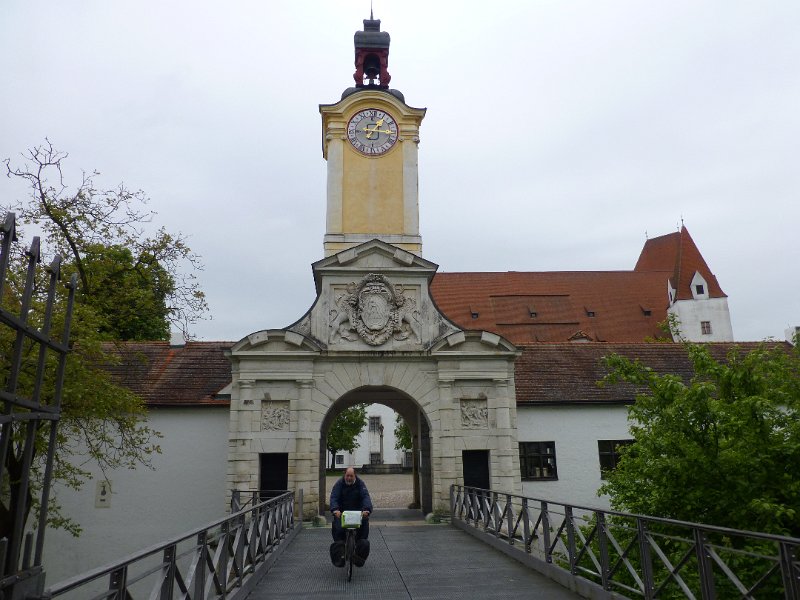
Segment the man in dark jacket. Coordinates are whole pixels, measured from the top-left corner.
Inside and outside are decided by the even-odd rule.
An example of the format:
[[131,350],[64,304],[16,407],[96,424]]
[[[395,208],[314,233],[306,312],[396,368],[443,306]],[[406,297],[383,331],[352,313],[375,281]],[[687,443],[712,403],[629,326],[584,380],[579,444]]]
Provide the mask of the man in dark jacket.
[[362,566],[369,553],[369,523],[368,518],[373,509],[371,499],[365,483],[357,477],[353,468],[348,468],[343,477],[334,484],[330,498],[330,509],[333,516],[332,534],[334,542],[331,546],[331,560],[337,566],[344,566],[344,546],[345,532],[341,525],[341,517],[342,511],[361,511],[362,515],[361,525],[357,532],[356,556],[353,562],[358,566]]

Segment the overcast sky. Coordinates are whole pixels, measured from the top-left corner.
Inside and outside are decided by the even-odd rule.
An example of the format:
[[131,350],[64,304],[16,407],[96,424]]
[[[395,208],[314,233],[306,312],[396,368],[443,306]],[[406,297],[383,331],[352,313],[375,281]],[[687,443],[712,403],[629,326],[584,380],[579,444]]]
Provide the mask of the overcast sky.
[[[446,271],[632,270],[645,239],[675,231],[682,218],[728,297],[736,340],[783,338],[786,327],[800,324],[800,243],[800,4],[797,0],[479,1],[374,0],[375,15],[392,38],[389,66],[393,87],[403,92],[408,105],[427,108],[419,146],[420,218],[424,256]],[[4,60],[0,97],[0,158],[12,158],[49,138],[56,147],[69,153],[68,176],[76,184],[82,169],[101,171],[100,183],[109,188],[122,181],[149,194],[158,225],[184,233],[206,264],[201,277],[214,318],[194,327],[199,340],[235,340],[260,329],[285,327],[303,314],[315,297],[310,264],[323,256],[326,165],[321,152],[320,103],[334,103],[353,82],[353,34],[369,14],[369,0],[171,1],[81,1],[5,0],[0,18],[0,55]],[[0,205],[26,196],[21,183],[0,176]]]

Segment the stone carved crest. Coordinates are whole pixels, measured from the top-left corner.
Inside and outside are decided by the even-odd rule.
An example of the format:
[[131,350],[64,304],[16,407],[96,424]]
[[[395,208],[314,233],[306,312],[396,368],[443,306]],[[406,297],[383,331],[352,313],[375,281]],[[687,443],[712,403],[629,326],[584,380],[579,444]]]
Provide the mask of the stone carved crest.
[[461,412],[461,424],[464,429],[488,429],[488,408],[487,401],[479,399],[475,400],[461,400],[460,404]]
[[262,431],[285,431],[289,429],[290,419],[289,401],[270,401],[262,403],[261,420],[261,427]]
[[384,275],[369,273],[360,282],[348,284],[345,292],[335,299],[336,308],[330,310],[330,342],[335,343],[341,340],[356,341],[359,337],[368,344],[374,346],[383,345],[388,339],[404,340],[413,335],[417,343],[421,343],[419,324],[419,313],[414,299],[406,296],[402,285],[393,285]]

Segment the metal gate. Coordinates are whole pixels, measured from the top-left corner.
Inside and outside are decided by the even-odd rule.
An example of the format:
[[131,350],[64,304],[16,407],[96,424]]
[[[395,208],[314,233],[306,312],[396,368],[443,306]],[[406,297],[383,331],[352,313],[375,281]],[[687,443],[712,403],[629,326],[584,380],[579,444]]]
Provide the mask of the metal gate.
[[[4,536],[0,541],[0,598],[11,600],[40,594],[44,584],[44,572],[41,564],[58,423],[61,412],[61,399],[77,278],[74,274],[67,286],[67,306],[60,340],[50,337],[62,258],[57,255],[47,269],[43,311],[37,321],[31,318],[37,287],[36,271],[40,258],[40,240],[36,236],[26,254],[27,267],[22,284],[12,288],[10,267],[13,243],[16,239],[15,214],[9,213],[1,227],[2,235],[0,262],[0,328],[11,337],[10,347],[0,347],[0,362],[5,380],[1,389],[2,409],[0,416],[0,493],[8,508]],[[39,515],[36,531],[25,534],[27,516],[35,493],[38,493]],[[40,487],[31,483],[31,469],[36,453],[44,457],[44,472]],[[46,370],[55,366],[54,387],[45,393]],[[23,373],[27,383],[21,384]]]

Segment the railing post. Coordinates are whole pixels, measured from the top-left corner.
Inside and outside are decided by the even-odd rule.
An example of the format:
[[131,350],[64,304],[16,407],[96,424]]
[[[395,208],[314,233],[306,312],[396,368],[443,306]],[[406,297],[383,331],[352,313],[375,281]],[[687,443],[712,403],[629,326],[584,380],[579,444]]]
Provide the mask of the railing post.
[[712,600],[716,599],[714,579],[710,557],[706,549],[707,537],[703,531],[698,528],[694,528],[693,531],[695,546],[696,556],[698,563],[698,572],[700,580],[701,593],[703,600]]
[[551,539],[550,535],[549,512],[549,507],[547,501],[541,501],[541,523],[543,539],[545,550],[545,558],[546,562],[552,564]]
[[601,572],[601,582],[603,589],[610,590],[610,584],[609,575],[610,569],[608,544],[605,515],[602,511],[595,511],[597,532],[598,532],[598,542],[600,558]]
[[797,546],[782,541],[779,546],[781,575],[784,589],[784,595],[786,600],[800,600],[800,566],[796,553]]
[[491,521],[495,530],[495,537],[500,537],[501,521],[499,506],[499,494],[496,492],[491,492],[491,504],[489,508],[490,513],[487,513],[487,524]]
[[[302,487],[298,490],[298,505],[299,521],[302,526],[304,516],[303,513],[304,507],[303,509],[304,503],[304,491]],[[294,525],[295,517],[293,513],[291,524]],[[294,506],[294,503],[291,504]]]
[[125,565],[111,573],[109,579],[109,591],[114,592],[114,596],[109,596],[110,600],[124,600],[128,598],[127,587],[127,565]]
[[572,506],[565,505],[564,507],[567,535],[567,547],[571,574],[577,575],[575,535]]
[[527,497],[523,497],[521,510],[522,512],[521,517],[523,520],[523,525],[524,545],[526,553],[531,553],[531,541],[530,520],[530,516]]
[[219,556],[219,560],[217,565],[215,565],[220,586],[222,590],[222,598],[226,598],[228,585],[228,574],[230,570],[229,559],[230,538],[231,534],[230,528],[231,520],[230,518],[224,521],[221,526],[221,532]]
[[644,600],[653,600],[655,589],[652,561],[649,544],[647,523],[642,519],[637,517],[636,519],[639,542],[640,562],[640,568],[642,579]]
[[451,484],[449,487],[450,511],[450,516],[451,520],[455,520],[455,484]]
[[505,511],[507,515],[507,528],[509,539],[509,544],[513,546],[515,541],[515,538],[513,530],[513,517],[512,502],[512,498],[511,494],[506,494],[506,506]]
[[176,560],[177,549],[174,545],[164,548],[162,570],[162,578],[158,600],[172,600],[175,580]]
[[239,511],[241,506],[240,494],[239,490],[232,490],[231,497],[231,513],[235,513]]
[[193,596],[191,597],[200,599],[205,597],[205,586],[208,551],[207,531],[205,530],[198,533],[197,540],[198,549],[197,562],[194,575]]

